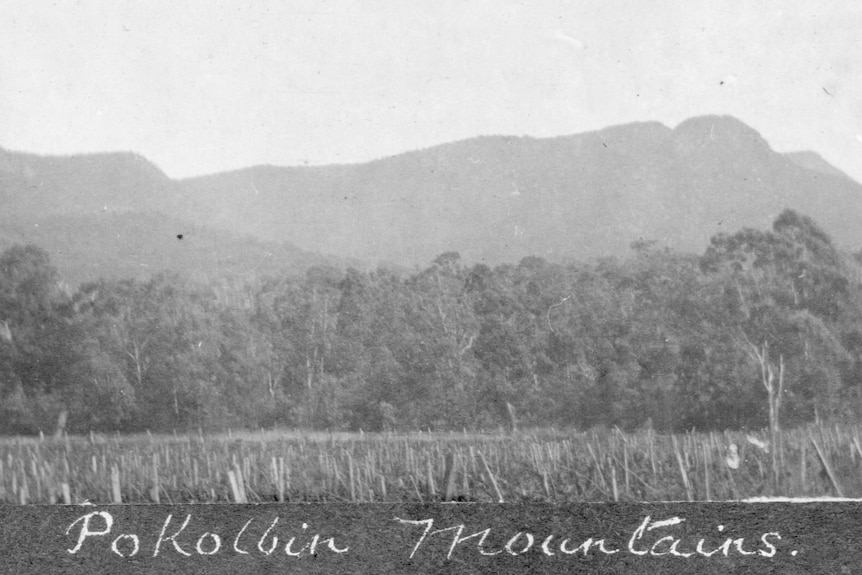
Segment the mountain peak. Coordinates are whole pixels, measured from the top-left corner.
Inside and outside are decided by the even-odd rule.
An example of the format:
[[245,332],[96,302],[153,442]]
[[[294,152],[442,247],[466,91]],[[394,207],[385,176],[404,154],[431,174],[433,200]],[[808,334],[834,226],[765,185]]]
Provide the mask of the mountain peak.
[[678,142],[685,148],[699,148],[708,147],[713,143],[727,145],[734,149],[738,150],[767,152],[771,151],[769,144],[757,131],[735,117],[727,115],[706,115],[690,118],[680,123],[674,130],[674,135]]

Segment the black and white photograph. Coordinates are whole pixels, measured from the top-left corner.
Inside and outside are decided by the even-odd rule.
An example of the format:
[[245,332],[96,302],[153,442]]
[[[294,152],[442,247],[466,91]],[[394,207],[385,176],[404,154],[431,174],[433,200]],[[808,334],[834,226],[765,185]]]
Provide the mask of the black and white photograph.
[[[217,504],[529,504],[830,501],[862,499],[862,5],[849,1],[418,0],[0,0],[0,507]],[[63,529],[65,561],[101,537],[119,558],[152,551],[136,536],[111,531],[106,512],[93,512]],[[174,511],[157,542],[179,555],[220,551],[219,535],[165,537],[183,523]],[[734,549],[767,561],[782,538],[764,528]],[[668,553],[736,552],[716,535],[711,542],[672,544]],[[338,554],[342,541],[319,534],[312,544]],[[646,520],[639,534],[673,524]]]

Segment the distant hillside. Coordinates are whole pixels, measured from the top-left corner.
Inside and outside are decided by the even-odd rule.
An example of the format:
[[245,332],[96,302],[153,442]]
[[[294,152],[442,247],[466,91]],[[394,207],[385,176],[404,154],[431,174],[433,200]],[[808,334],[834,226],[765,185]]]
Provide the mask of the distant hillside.
[[[730,116],[705,116],[688,120],[673,129],[655,122],[628,124],[576,135],[543,139],[499,136],[474,138],[361,164],[314,167],[257,167],[174,182],[141,156],[125,153],[58,158],[0,151],[0,242],[34,241],[49,249],[64,272],[79,278],[103,272],[114,276],[165,268],[199,273],[256,267],[264,254],[270,253],[256,269],[269,273],[300,272],[315,263],[333,261],[313,254],[327,254],[372,264],[382,262],[422,267],[443,251],[459,251],[467,261],[511,262],[531,254],[561,261],[627,253],[631,242],[645,238],[679,250],[701,252],[713,234],[749,226],[766,228],[785,207],[812,216],[843,248],[862,248],[862,187],[813,152],[776,153],[756,131]],[[192,229],[186,240],[175,239],[181,229]]]
[[236,237],[228,232],[208,229],[170,218],[156,212],[131,212],[123,214],[105,214],[101,216],[51,216],[24,221],[0,217],[0,251],[15,243],[34,243],[47,250],[64,280],[72,286],[101,277],[146,279],[159,272],[172,271],[202,280],[222,276],[280,275],[301,273],[311,266],[337,262],[298,249],[289,245]]
[[63,157],[46,157],[0,150],[0,196],[4,215],[40,216],[97,214],[103,211],[122,212],[153,209],[170,204],[177,192],[176,184],[145,158],[131,153],[92,154]]
[[173,271],[201,278],[230,275],[303,273],[309,266],[337,262],[332,258],[324,258],[283,242],[268,242],[180,219],[172,215],[180,187],[146,160],[134,154],[104,154],[64,157],[44,157],[0,150],[0,250],[16,243],[34,243],[47,250],[65,280],[73,285],[100,277],[125,278],[147,278],[158,272]]
[[783,154],[788,158],[795,163],[804,168],[826,174],[849,179],[853,179],[848,175],[827,162],[818,154],[812,151],[798,151]]

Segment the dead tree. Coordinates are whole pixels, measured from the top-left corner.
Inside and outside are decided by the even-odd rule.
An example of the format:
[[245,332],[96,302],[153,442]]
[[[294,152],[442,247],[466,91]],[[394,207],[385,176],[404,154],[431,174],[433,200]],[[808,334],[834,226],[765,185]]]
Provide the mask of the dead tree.
[[511,403],[507,401],[506,404],[508,419],[508,432],[513,433],[517,432],[517,421],[515,407]]

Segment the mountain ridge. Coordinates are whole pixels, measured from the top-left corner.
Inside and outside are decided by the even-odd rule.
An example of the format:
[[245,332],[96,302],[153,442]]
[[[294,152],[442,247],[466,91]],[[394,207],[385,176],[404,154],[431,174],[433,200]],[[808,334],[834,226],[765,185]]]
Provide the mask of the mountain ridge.
[[481,136],[409,151],[363,163],[320,166],[254,166],[190,178],[172,179],[141,155],[128,152],[63,157],[31,155],[0,149],[0,195],[6,216],[24,222],[46,216],[97,218],[110,214],[160,213],[174,221],[270,245],[290,246],[297,253],[325,253],[371,265],[385,263],[411,267],[427,265],[437,254],[455,250],[470,262],[504,263],[532,255],[560,261],[627,254],[633,241],[656,240],[668,248],[699,253],[715,233],[747,227],[767,227],[782,209],[793,208],[816,219],[843,248],[862,248],[862,234],[855,222],[862,220],[862,186],[813,152],[776,153],[758,131],[732,116],[710,115],[687,119],[673,128],[652,121],[621,124],[583,133],[545,138],[526,136]]
[[[843,217],[803,199],[825,179],[839,189],[839,195],[856,203],[861,194],[856,183],[843,178],[840,184],[828,179],[835,174],[807,169],[773,150],[757,131],[730,116],[703,116],[685,121],[672,129],[656,122],[625,124],[580,134],[550,138],[487,136],[448,143],[331,171],[323,167],[247,168],[222,178],[218,174],[185,181],[194,194],[225,193],[227,188],[252,184],[263,196],[288,196],[304,205],[307,219],[314,211],[328,214],[338,230],[347,230],[351,243],[322,240],[328,251],[371,259],[428,259],[449,247],[475,260],[497,262],[532,255],[579,258],[623,254],[633,239],[658,239],[677,249],[698,250],[705,246],[709,236],[730,226],[765,225],[786,206],[841,222]],[[377,229],[400,216],[413,221],[437,220],[437,226],[426,225],[400,234],[381,234],[376,237],[351,225],[350,213]],[[292,220],[296,233],[287,238],[299,245],[309,245],[327,225]],[[741,200],[757,207],[758,218],[722,200],[729,191],[710,191],[717,181],[729,189],[742,188]],[[576,242],[545,245],[535,237],[548,223],[560,235],[579,227]],[[258,234],[278,238],[277,223],[263,218],[256,220]],[[233,206],[224,225],[243,227],[238,210],[249,210],[248,206]],[[837,237],[855,247],[862,243],[862,235],[837,233]],[[584,230],[597,221],[609,222],[614,231]],[[389,186],[392,181],[413,193],[379,192]],[[712,210],[716,224],[705,229],[701,222]],[[543,205],[523,205],[529,195],[534,202],[539,194]],[[765,175],[781,184],[762,183]],[[593,214],[579,218],[576,212],[584,210]],[[674,205],[686,205],[686,211],[674,210]],[[408,249],[394,249],[392,245],[410,245]],[[504,246],[490,246],[496,237]],[[570,243],[592,246],[581,250]],[[266,212],[278,213],[274,203]],[[624,207],[631,217],[620,217]],[[393,204],[405,208],[393,213]],[[680,223],[692,222],[679,231]],[[303,192],[314,189],[313,197]],[[504,207],[495,211],[494,202]]]

